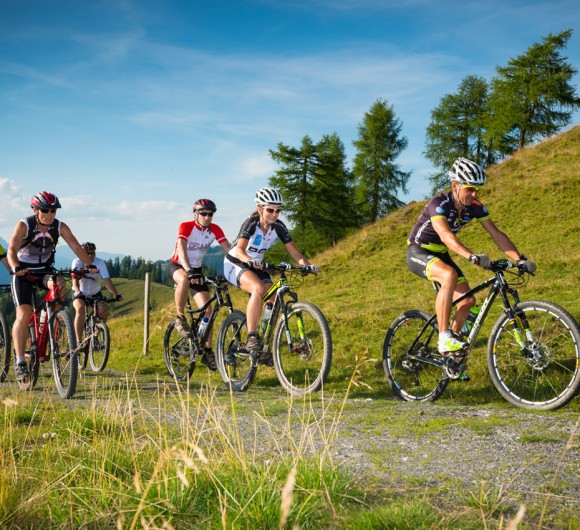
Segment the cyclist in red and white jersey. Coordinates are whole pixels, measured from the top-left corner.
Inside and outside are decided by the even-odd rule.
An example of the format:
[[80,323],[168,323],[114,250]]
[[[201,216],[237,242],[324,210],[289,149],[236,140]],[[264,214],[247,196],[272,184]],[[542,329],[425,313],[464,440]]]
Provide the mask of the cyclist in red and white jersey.
[[[225,252],[229,251],[231,247],[221,228],[217,225],[212,223],[213,216],[217,210],[215,203],[208,199],[198,199],[193,206],[194,219],[180,224],[176,244],[168,266],[168,271],[176,285],[175,296],[175,303],[177,315],[175,328],[182,337],[190,337],[191,331],[184,315],[185,306],[188,296],[188,288],[194,292],[194,299],[198,307],[202,306],[210,299],[208,287],[205,283],[202,268],[203,259],[213,242],[217,241]],[[217,366],[212,348],[211,329],[204,348],[201,361],[211,370],[217,370]],[[209,318],[213,308],[207,307],[205,316]]]
[[441,285],[436,297],[436,310],[439,333],[438,350],[443,353],[460,351],[467,346],[459,339],[459,333],[467,317],[470,308],[474,306],[476,301],[474,297],[467,298],[457,305],[457,310],[451,325],[450,320],[453,299],[467,292],[470,288],[466,277],[449,255],[449,249],[475,264],[487,269],[491,263],[488,254],[476,254],[460,242],[456,235],[468,222],[476,218],[489,233],[497,246],[512,260],[520,262],[525,261],[529,272],[535,271],[536,266],[520,253],[510,238],[493,223],[486,207],[477,200],[478,191],[486,182],[487,176],[479,165],[465,158],[458,158],[448,173],[451,180],[451,190],[436,196],[429,201],[413,228],[409,237],[407,251],[407,264],[412,273]]
[[[13,327],[13,340],[16,357],[15,373],[18,380],[26,378],[28,374],[25,358],[25,345],[29,330],[29,323],[32,312],[32,302],[33,286],[48,289],[53,285],[49,275],[53,270],[54,255],[59,237],[61,236],[86,267],[94,270],[89,257],[67,225],[55,218],[57,209],[61,208],[60,200],[54,194],[44,191],[31,197],[30,204],[34,214],[18,222],[12,234],[7,255],[12,274],[12,294],[16,311],[16,317]],[[64,299],[65,294],[64,290],[65,284],[64,278],[59,276],[56,281],[60,291],[60,298]],[[26,276],[28,271],[37,276],[38,280],[33,280]]]
[[[283,204],[282,197],[276,189],[262,188],[256,192],[255,201],[257,208],[243,223],[237,238],[232,248],[224,259],[224,274],[229,282],[250,294],[250,298],[247,305],[247,322],[248,338],[246,346],[249,351],[255,352],[261,349],[260,339],[257,330],[262,308],[262,299],[272,285],[272,280],[268,272],[263,269],[263,255],[278,239],[282,242],[293,259],[299,264],[305,266],[310,265],[314,271],[318,271],[318,267],[311,265],[309,261],[296,247],[285,224],[278,218],[282,210]],[[261,363],[273,366],[271,354],[260,358]]]

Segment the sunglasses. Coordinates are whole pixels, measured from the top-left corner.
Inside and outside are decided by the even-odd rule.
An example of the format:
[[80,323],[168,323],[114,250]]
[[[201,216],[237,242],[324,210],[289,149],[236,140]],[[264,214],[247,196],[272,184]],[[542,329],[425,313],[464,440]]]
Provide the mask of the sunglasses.
[[267,213],[272,214],[281,214],[279,213],[283,210],[280,208],[271,208],[265,207],[264,209]]
[[473,186],[463,185],[465,186],[461,186],[469,192],[479,192],[481,188],[480,186]]
[[213,217],[214,213],[212,212],[198,212],[198,214],[204,217]]
[[53,209],[39,208],[39,211],[45,214],[49,213],[56,213],[57,209]]
[[95,256],[96,253],[93,251],[87,251],[87,254],[90,256]]

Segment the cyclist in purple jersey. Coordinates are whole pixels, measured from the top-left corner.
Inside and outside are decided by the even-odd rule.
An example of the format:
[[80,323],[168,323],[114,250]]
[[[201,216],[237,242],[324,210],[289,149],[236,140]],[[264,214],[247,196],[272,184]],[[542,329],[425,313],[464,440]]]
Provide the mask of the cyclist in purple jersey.
[[[248,340],[246,346],[249,351],[260,351],[261,345],[257,330],[262,307],[262,299],[272,285],[272,280],[268,272],[264,270],[263,261],[264,254],[277,240],[281,241],[293,259],[299,264],[305,266],[311,266],[313,271],[317,271],[318,267],[311,265],[307,258],[299,251],[293,241],[285,224],[278,218],[283,206],[282,197],[276,189],[262,188],[256,192],[255,201],[257,209],[242,225],[239,235],[224,260],[224,274],[229,282],[250,294],[250,299],[247,306],[247,320]],[[261,363],[273,366],[271,354],[260,359]]]
[[436,297],[436,310],[439,333],[438,349],[441,353],[458,352],[467,346],[460,339],[459,333],[467,317],[470,308],[474,306],[476,301],[474,297],[467,298],[457,305],[457,311],[450,326],[450,318],[453,299],[467,292],[470,288],[465,276],[449,255],[448,249],[467,259],[474,264],[486,268],[491,264],[488,254],[476,254],[458,240],[456,235],[470,220],[477,219],[489,233],[497,246],[512,260],[519,262],[526,261],[528,272],[535,272],[536,266],[520,253],[510,238],[493,223],[486,207],[477,200],[478,191],[486,182],[487,176],[481,167],[473,162],[464,158],[458,158],[449,172],[451,183],[451,190],[436,196],[429,201],[413,228],[409,237],[407,251],[407,264],[410,270],[419,276],[438,283],[440,287]]

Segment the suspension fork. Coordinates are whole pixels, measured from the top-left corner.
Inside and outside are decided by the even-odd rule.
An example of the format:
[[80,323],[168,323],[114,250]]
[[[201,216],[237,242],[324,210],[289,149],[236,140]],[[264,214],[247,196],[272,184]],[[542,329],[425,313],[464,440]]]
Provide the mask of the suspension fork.
[[[517,290],[513,289],[508,289],[505,283],[500,290],[505,309],[504,311],[508,317],[512,330],[514,336],[523,353],[528,353],[528,346],[526,340],[531,344],[535,340],[529,324],[528,320],[523,312],[518,313],[517,316],[513,307],[510,303],[508,297],[508,293],[511,294],[514,300],[514,305],[518,304],[520,300]],[[518,318],[524,328],[525,340],[518,325]]]

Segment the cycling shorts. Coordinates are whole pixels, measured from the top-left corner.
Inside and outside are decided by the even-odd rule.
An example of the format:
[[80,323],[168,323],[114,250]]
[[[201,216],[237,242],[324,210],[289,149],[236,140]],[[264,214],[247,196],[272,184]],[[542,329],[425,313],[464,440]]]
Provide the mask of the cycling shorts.
[[[205,282],[202,284],[190,284],[190,290],[195,294],[202,292],[209,292],[208,286]],[[172,278],[177,270],[183,270],[187,273],[184,268],[184,267],[172,261],[170,261],[168,265],[168,271]],[[194,267],[192,270],[196,273],[203,275],[202,267]]]
[[412,244],[407,247],[406,256],[406,262],[410,271],[417,275],[430,281],[434,281],[431,277],[429,271],[430,267],[435,261],[440,260],[455,270],[458,276],[458,284],[468,282],[462,271],[452,259],[449,253],[440,253],[425,249],[417,245]]
[[262,283],[272,283],[272,279],[270,275],[267,271],[255,269],[251,269],[244,263],[237,264],[230,261],[226,258],[224,261],[224,275],[229,282],[236,287],[240,287],[240,279],[243,273],[250,273],[256,275]]
[[12,275],[11,282],[12,295],[15,307],[22,305],[32,305],[34,292],[34,288],[48,289],[46,288],[50,273],[54,272],[52,268],[48,268],[33,271],[34,276],[20,276]]

